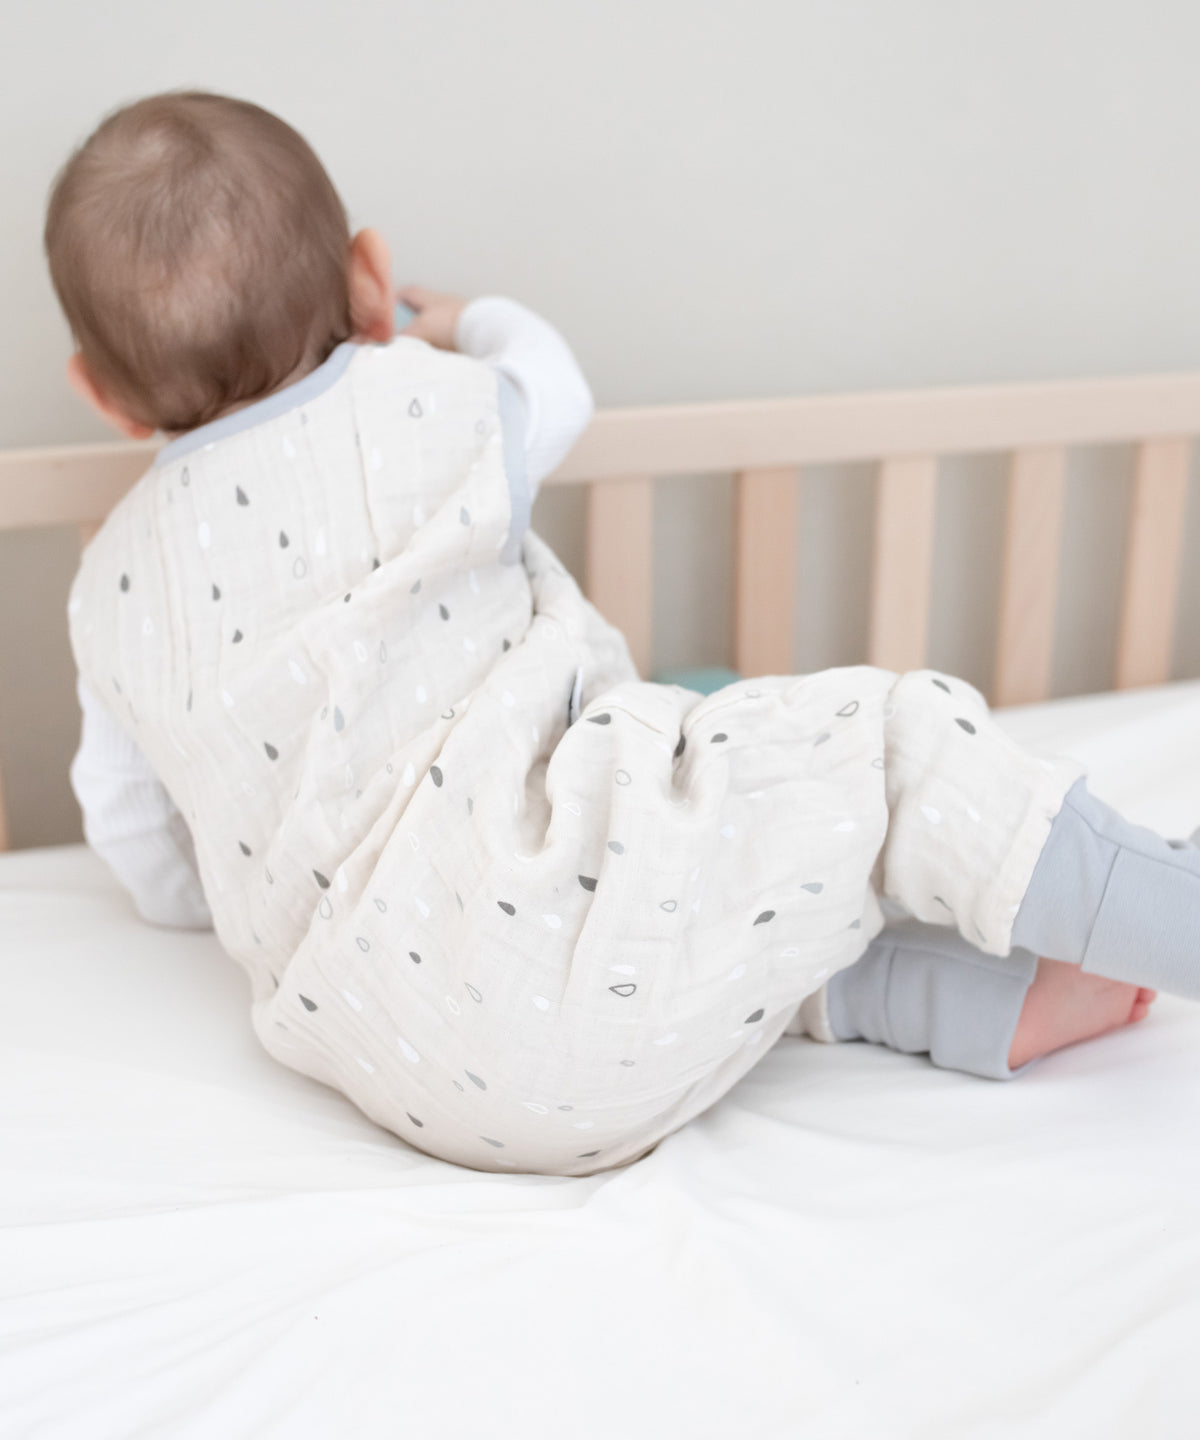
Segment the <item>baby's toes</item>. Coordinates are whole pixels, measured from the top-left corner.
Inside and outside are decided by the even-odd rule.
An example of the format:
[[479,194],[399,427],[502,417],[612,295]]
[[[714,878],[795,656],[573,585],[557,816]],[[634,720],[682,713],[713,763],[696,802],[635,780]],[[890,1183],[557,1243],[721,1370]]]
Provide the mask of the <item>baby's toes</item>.
[[1146,1018],[1154,1001],[1157,997],[1157,993],[1154,989],[1139,988],[1132,1007],[1130,1017],[1130,1023],[1135,1023]]

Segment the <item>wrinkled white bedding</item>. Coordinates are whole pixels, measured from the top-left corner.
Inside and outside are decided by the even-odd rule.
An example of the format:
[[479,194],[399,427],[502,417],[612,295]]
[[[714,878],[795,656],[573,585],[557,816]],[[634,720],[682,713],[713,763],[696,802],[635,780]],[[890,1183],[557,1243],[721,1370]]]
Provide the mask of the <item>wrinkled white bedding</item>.
[[[275,1437],[561,1437],[565,1440],[793,1436],[968,1440],[1195,1435],[1200,1417],[1200,1008],[1164,996],[1145,1025],[1050,1058],[1010,1085],[975,1080],[869,1045],[825,1046],[787,1037],[717,1106],[628,1170],[582,1179],[490,1175],[458,1169],[411,1152],[336,1094],[271,1062],[251,1035],[243,979],[209,936],[150,929],[83,846],[0,856],[0,1436],[265,1440]],[[1009,711],[1004,722],[1017,739],[1076,756],[1089,766],[1094,793],[1172,836],[1200,824],[1200,683]]]

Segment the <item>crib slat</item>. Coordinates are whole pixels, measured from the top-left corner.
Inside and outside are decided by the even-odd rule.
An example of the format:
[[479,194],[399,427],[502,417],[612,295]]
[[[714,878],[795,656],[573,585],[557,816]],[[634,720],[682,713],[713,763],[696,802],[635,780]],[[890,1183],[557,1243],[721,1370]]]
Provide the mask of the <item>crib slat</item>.
[[1170,674],[1191,446],[1187,438],[1144,441],[1139,449],[1130,516],[1130,530],[1116,662],[1116,688],[1121,689],[1166,682]]
[[919,669],[925,665],[928,645],[929,602],[933,552],[937,469],[937,456],[914,456],[885,459],[880,468],[877,495],[868,658],[871,664],[894,670]]
[[1008,506],[993,701],[996,705],[1032,703],[1046,699],[1050,693],[1055,615],[1066,470],[1066,450],[1062,447],[1036,447],[1015,452],[1008,482]]
[[0,853],[8,852],[9,848],[9,835],[2,774],[0,774]]
[[592,483],[588,490],[586,566],[588,596],[608,621],[623,631],[640,675],[648,675],[651,664],[652,636],[652,535],[653,479],[647,475]]
[[794,620],[796,565],[795,531],[798,502],[798,477],[794,467],[741,471],[737,476],[737,531],[735,625],[735,669],[744,676],[789,674],[795,669]]

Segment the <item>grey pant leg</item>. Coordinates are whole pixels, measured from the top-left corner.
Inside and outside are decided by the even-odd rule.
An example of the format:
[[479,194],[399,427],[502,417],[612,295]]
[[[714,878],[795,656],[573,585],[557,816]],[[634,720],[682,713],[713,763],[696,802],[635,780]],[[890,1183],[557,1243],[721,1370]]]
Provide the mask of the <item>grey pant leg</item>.
[[1200,1000],[1200,849],[1166,840],[1123,819],[1115,810],[1090,795],[1082,779],[1068,792],[1037,864],[1013,927],[1011,942],[1047,957],[1079,964],[1092,974]]
[[1037,968],[1037,956],[1020,948],[1003,957],[984,954],[949,928],[924,924],[913,920],[887,927],[854,965],[836,974],[828,983],[826,995],[830,1025],[839,1040],[866,1039],[908,1053],[928,1053],[933,1064],[989,1078],[1006,1079],[1025,1070],[1010,1071],[1007,1059],[1024,1000]]

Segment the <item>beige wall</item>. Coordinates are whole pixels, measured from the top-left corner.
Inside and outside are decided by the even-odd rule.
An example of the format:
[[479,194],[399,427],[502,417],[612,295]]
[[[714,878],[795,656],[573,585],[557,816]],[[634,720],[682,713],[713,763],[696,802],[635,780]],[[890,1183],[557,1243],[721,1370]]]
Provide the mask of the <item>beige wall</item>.
[[[554,318],[575,345],[602,405],[1200,368],[1200,199],[1194,181],[1200,123],[1192,85],[1200,11],[1182,0],[904,0],[595,0],[369,0],[209,0],[202,5],[133,0],[114,6],[50,0],[6,14],[0,110],[4,356],[0,366],[0,446],[86,439],[100,433],[69,396],[60,374],[68,348],[38,253],[42,203],[57,163],[111,105],[154,90],[190,84],[244,95],[279,111],[313,140],[359,222],[380,225],[392,242],[399,277],[471,293],[510,292]],[[79,833],[65,772],[78,727],[61,614],[73,561],[69,536],[0,537],[0,746],[17,844],[50,843]],[[717,477],[696,490],[671,481],[656,499],[663,584],[655,630],[662,664],[729,660],[728,481]],[[855,470],[809,476],[803,504],[799,669],[860,658],[865,619],[861,588],[870,542],[870,474]],[[1069,500],[1071,533],[1056,673],[1061,693],[1107,686],[1128,455],[1080,457]],[[993,540],[1003,512],[997,464],[953,465],[943,480],[933,638],[935,663],[985,681],[994,637],[986,609],[998,582]],[[1200,567],[1189,564],[1177,673],[1200,675]],[[571,563],[579,562],[578,497],[551,497],[537,518]]]

